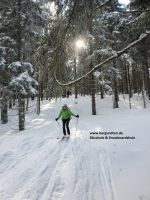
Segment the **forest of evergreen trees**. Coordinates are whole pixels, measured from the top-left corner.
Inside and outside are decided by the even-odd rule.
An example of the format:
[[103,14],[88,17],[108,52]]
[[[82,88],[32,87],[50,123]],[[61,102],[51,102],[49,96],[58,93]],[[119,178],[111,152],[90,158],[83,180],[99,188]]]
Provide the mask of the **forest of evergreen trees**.
[[37,114],[40,114],[40,100],[65,97],[68,90],[75,94],[75,99],[80,95],[91,95],[91,100],[92,114],[96,116],[96,108],[95,95],[100,94],[102,99],[107,94],[113,97],[112,108],[119,108],[119,95],[128,95],[130,108],[132,96],[135,94],[141,95],[143,99],[143,107],[150,101],[150,9],[150,0],[131,0],[128,6],[119,4],[118,0],[10,0],[1,0],[0,5],[0,99],[1,123],[5,124],[9,121],[8,110],[16,108],[18,112],[19,130],[25,130],[25,115],[28,110],[28,106],[30,99],[37,101]]

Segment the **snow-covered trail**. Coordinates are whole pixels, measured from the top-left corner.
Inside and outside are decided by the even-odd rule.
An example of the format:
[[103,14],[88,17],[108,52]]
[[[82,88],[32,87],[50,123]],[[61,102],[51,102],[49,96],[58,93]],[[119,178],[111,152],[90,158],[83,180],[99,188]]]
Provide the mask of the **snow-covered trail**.
[[[101,101],[97,96],[98,116],[91,116],[90,98],[79,98],[77,105],[73,98],[43,103],[40,116],[32,115],[27,116],[26,130],[20,133],[14,132],[7,129],[4,124],[1,130],[6,131],[1,133],[0,142],[0,200],[101,200],[132,199],[139,200],[139,198],[135,198],[135,193],[129,196],[131,192],[128,187],[127,197],[123,191],[125,186],[120,184],[124,180],[117,178],[122,176],[124,178],[131,175],[130,170],[130,166],[132,169],[142,161],[147,164],[143,173],[140,174],[140,167],[137,171],[141,177],[146,176],[150,165],[147,159],[146,155],[149,155],[149,136],[144,131],[145,137],[140,134],[143,129],[150,130],[149,119],[149,110],[145,111],[144,116],[142,107],[134,107],[132,111],[127,108],[128,104],[122,100],[121,105],[121,109],[117,110],[112,110],[111,97]],[[71,130],[71,138],[67,141],[60,142],[55,138],[62,135],[62,131],[55,120],[61,107],[64,103],[68,103],[73,112],[80,115],[77,132],[76,131],[76,118],[72,119],[70,124]],[[123,131],[125,135],[132,135],[137,137],[136,141],[121,141],[89,140],[90,131]],[[133,179],[131,184],[135,184],[135,188],[145,184],[148,185],[148,176],[146,183],[141,183]],[[146,195],[149,187],[144,187],[136,197],[144,192]],[[137,157],[137,152],[140,152],[141,158]],[[124,154],[127,161],[128,165],[125,163]],[[135,164],[130,159],[134,160],[136,157]],[[142,119],[144,124],[140,125]],[[124,163],[125,168],[120,164]],[[126,188],[129,183],[127,181]],[[119,193],[119,199],[117,193]]]
[[[77,200],[83,200],[88,199],[86,200],[111,199],[115,199],[112,184],[110,169],[109,165],[108,165],[106,152],[101,151],[95,147],[91,142],[82,139],[76,138],[66,142],[61,143],[67,143],[65,148],[60,158],[58,158],[57,164],[54,169],[48,185],[41,199],[62,200],[70,200],[68,199]],[[89,151],[90,148],[90,153]]]
[[90,141],[78,138],[74,138],[67,141],[58,142],[58,140],[50,138],[42,139],[34,145],[33,149],[29,148],[32,138],[29,137],[21,143],[19,147],[5,153],[0,158],[0,189],[0,199],[3,200],[9,199],[16,200],[26,199],[35,200],[73,200],[91,200],[106,199],[115,200],[108,161],[109,158],[106,152],[96,148]]

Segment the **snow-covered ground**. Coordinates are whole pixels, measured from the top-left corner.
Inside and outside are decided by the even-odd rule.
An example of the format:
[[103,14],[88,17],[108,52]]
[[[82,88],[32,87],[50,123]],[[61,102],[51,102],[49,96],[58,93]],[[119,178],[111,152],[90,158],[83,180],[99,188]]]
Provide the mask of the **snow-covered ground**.
[[[80,97],[76,104],[73,97],[50,102],[46,101],[43,102],[40,116],[36,116],[35,112],[35,102],[31,102],[29,110],[26,120],[26,130],[21,132],[16,132],[16,110],[9,112],[9,124],[5,125],[0,125],[0,200],[150,200],[150,192],[149,188],[150,182],[150,125],[150,108],[144,109],[141,100],[137,101],[135,97],[131,111],[128,107],[128,99],[124,99],[120,96],[119,109],[112,109],[111,95],[103,100],[98,96],[96,97],[97,107],[97,116],[91,116],[91,101],[90,97]],[[55,119],[58,115],[60,108],[64,103],[68,103],[72,111],[80,116],[76,130],[77,119],[73,117],[70,124],[71,132],[71,138],[67,141],[59,142],[56,138],[62,135],[62,131]],[[103,132],[123,132],[122,137],[129,136],[136,139],[90,139],[90,136],[96,137],[101,136]],[[92,132],[101,132],[101,135],[89,134]],[[109,135],[112,136],[119,136],[117,135]]]

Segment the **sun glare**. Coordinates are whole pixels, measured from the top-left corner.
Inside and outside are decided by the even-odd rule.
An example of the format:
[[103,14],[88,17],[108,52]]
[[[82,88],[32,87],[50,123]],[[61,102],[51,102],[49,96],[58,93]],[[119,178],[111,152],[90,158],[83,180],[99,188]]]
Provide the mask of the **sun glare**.
[[85,45],[83,40],[77,40],[75,43],[76,47],[79,48],[79,49],[84,47]]
[[119,0],[119,3],[127,5],[130,3],[130,0]]

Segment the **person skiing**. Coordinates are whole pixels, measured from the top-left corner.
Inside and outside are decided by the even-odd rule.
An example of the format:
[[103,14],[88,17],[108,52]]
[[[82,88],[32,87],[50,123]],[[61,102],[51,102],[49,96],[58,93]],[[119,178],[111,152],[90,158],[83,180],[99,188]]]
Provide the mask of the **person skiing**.
[[65,104],[63,105],[58,117],[55,119],[57,121],[61,116],[63,127],[63,134],[64,134],[63,138],[66,137],[66,129],[67,131],[68,137],[70,136],[69,121],[70,123],[71,116],[73,116],[79,118],[79,117],[78,113],[76,116],[74,113],[72,113],[70,109],[67,105],[68,104]]

